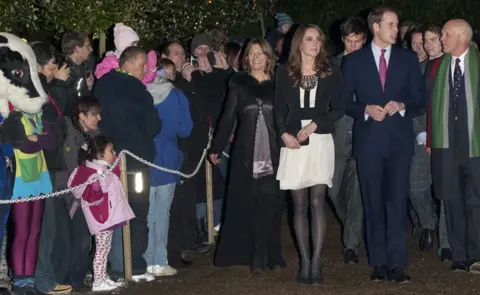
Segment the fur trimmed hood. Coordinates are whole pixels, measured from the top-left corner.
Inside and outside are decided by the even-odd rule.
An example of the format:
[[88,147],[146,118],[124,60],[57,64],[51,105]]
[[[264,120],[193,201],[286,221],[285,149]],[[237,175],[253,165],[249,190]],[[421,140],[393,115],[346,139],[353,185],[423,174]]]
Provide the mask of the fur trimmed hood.
[[48,98],[42,86],[37,68],[37,61],[34,53],[31,47],[23,40],[13,34],[2,32],[0,35],[0,112],[3,117],[7,117],[12,107],[26,113],[36,113],[41,111],[43,104],[47,102]]
[[173,84],[164,78],[162,77],[156,77],[154,81],[152,83],[148,84],[147,85],[147,90],[149,91],[153,98],[154,104],[155,105],[162,103],[168,96],[173,87]]

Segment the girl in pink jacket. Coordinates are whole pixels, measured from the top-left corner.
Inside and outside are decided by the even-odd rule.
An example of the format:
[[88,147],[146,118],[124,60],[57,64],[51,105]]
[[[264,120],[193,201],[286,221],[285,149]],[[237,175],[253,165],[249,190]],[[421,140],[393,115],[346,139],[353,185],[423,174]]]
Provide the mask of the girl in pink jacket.
[[[113,69],[117,69],[119,66],[119,58],[123,51],[128,47],[133,46],[137,46],[139,41],[139,37],[137,33],[131,28],[121,23],[117,23],[114,28],[114,43],[117,50],[107,52],[104,58],[101,63],[96,66],[95,75],[97,79],[109,72]],[[153,82],[156,76],[156,70],[157,56],[155,51],[151,50],[147,55],[147,73],[142,81],[145,85]]]
[[106,273],[108,257],[111,247],[112,238],[114,229],[121,226],[127,221],[135,217],[125,197],[122,185],[119,178],[119,169],[118,164],[115,168],[112,173],[104,174],[116,160],[113,144],[111,140],[104,136],[97,136],[89,140],[87,155],[87,161],[75,169],[71,175],[68,182],[68,187],[76,186],[103,175],[104,177],[82,189],[75,190],[73,194],[76,198],[81,199],[81,205],[90,233],[95,236],[96,250],[93,263],[94,281],[91,291],[100,292],[113,290],[121,286],[108,278]]

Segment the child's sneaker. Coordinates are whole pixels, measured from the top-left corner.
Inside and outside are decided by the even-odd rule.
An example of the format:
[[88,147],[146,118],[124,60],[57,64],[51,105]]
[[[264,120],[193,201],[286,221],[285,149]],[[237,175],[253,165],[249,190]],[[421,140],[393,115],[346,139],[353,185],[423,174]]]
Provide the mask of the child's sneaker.
[[114,290],[118,288],[118,286],[111,284],[106,280],[102,280],[104,281],[94,282],[92,286],[92,291],[95,292],[103,292],[110,291]]
[[116,281],[114,281],[108,277],[107,277],[106,281],[110,284],[118,287],[124,287],[126,286],[126,282],[124,280],[120,279]]

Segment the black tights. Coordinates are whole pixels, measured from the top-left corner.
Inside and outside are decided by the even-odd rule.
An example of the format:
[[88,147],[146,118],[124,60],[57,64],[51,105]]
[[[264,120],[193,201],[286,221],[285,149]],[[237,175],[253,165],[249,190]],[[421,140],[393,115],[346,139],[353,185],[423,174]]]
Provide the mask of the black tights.
[[308,193],[308,188],[297,190],[293,190],[292,194],[294,206],[294,225],[299,252],[301,269],[299,270],[303,275],[318,274],[321,268],[321,254],[326,232],[326,215],[324,207],[326,192],[326,185],[321,184],[310,187],[311,223],[311,232],[313,245],[312,254],[310,254],[310,227],[308,221],[308,206],[309,202]]

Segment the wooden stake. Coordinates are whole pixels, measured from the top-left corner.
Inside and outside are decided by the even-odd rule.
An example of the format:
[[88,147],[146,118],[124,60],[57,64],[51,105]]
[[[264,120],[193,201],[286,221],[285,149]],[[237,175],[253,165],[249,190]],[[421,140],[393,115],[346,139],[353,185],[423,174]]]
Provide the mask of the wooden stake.
[[[125,279],[128,281],[132,281],[132,273],[131,250],[131,243],[130,226],[128,220],[123,228],[123,241],[124,261],[124,265]],[[120,164],[121,180],[123,189],[125,194],[125,198],[126,198],[128,202],[128,186],[127,173],[126,154],[123,152]]]
[[102,58],[104,53],[105,53],[106,49],[106,33],[104,32],[100,32],[99,37],[99,58]]
[[[206,179],[206,195],[207,215],[208,237],[208,243],[213,245],[215,241],[214,238],[214,231],[215,233],[213,215],[214,217],[213,200],[213,191],[212,170],[212,166],[208,159],[205,159]],[[212,129],[210,129],[210,134],[212,133]],[[210,147],[210,143],[208,147]]]

